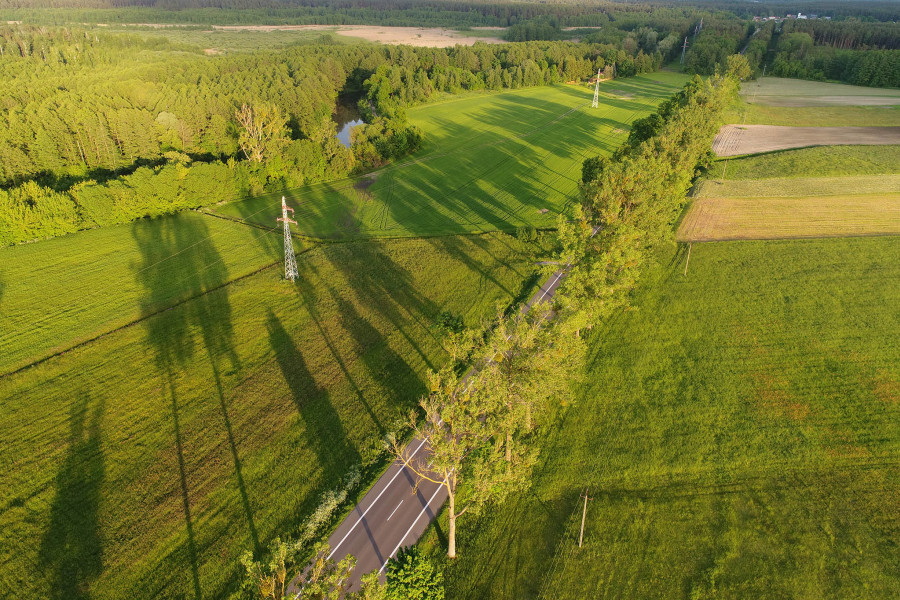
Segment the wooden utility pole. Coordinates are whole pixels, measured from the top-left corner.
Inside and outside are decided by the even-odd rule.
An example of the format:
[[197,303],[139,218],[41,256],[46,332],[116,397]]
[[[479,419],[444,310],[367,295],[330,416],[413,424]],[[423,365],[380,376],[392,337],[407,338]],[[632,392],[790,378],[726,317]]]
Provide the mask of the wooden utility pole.
[[582,496],[584,499],[584,506],[582,519],[579,540],[579,548],[582,547],[583,539],[583,535],[586,515],[587,503],[589,498],[586,491]]
[[689,249],[686,261],[684,273],[684,276],[686,276],[688,269],[691,252],[692,247],[692,243],[689,243]]

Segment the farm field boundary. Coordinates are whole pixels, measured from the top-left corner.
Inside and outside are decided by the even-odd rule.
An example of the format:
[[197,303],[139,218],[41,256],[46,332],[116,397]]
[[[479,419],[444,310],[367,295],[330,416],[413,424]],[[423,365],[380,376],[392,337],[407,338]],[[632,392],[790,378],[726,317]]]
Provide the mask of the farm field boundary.
[[702,197],[694,201],[678,230],[677,240],[685,242],[762,239],[777,239],[900,234],[900,192],[879,194],[811,196],[803,197],[746,197],[742,198]]
[[795,127],[760,125],[725,125],[720,130],[713,143],[713,151],[720,157],[736,156],[814,146],[847,145],[881,145],[900,144],[900,127]]
[[709,180],[702,181],[695,192],[695,197],[742,198],[753,197],[801,197],[839,195],[857,195],[895,192],[900,189],[900,174],[886,174],[875,177],[869,176],[829,177],[784,177],[763,179]]
[[767,77],[742,85],[741,95],[747,103],[784,107],[868,106],[887,106],[900,105],[900,90],[857,86],[845,84],[819,82],[785,78]]

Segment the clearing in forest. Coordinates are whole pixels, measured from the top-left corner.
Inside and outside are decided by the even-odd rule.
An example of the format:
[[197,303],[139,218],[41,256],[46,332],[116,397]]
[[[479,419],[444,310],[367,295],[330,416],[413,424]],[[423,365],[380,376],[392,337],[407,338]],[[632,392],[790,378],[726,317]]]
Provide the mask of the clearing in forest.
[[[418,153],[378,171],[376,180],[363,191],[350,179],[302,187],[285,194],[296,211],[299,230],[306,235],[325,238],[433,235],[508,230],[524,225],[551,226],[577,196],[583,158],[599,154],[610,154],[625,138],[631,122],[646,115],[684,83],[686,76],[672,73],[656,73],[603,83],[600,91],[632,94],[628,99],[604,93],[599,109],[590,109],[593,90],[586,86],[547,86],[500,93],[475,93],[409,109],[409,121],[425,131],[425,143]],[[280,193],[214,207],[214,212],[272,228],[271,218],[252,217],[262,206],[280,201]]]
[[713,150],[719,157],[734,156],[813,146],[844,145],[883,145],[900,144],[900,127],[791,127],[764,125],[725,125],[720,130],[713,143]]

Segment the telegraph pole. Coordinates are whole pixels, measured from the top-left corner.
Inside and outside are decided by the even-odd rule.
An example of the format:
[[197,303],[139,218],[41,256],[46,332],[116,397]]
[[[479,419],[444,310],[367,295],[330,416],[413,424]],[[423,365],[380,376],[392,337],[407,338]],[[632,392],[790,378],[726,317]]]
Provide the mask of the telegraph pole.
[[583,535],[586,516],[587,503],[589,498],[586,490],[585,493],[581,495],[584,499],[584,504],[583,513],[580,532],[579,539],[579,548],[582,547],[583,539]]
[[299,276],[298,270],[292,244],[290,229],[290,223],[296,224],[297,222],[288,217],[288,210],[293,214],[294,210],[286,205],[285,197],[283,195],[282,200],[282,217],[276,220],[283,223],[284,229],[284,245],[285,267],[285,279],[294,282]]
[[594,108],[599,108],[599,87],[601,71],[598,67],[597,78],[594,93],[593,99],[591,107]]

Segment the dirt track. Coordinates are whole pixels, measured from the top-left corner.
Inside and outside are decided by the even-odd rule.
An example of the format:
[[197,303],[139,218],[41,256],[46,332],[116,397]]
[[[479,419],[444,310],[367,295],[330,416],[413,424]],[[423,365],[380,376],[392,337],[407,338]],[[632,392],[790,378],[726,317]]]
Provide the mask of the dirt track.
[[761,125],[726,125],[721,128],[714,141],[712,149],[719,156],[734,156],[813,146],[834,145],[875,145],[900,144],[900,127],[792,127]]

